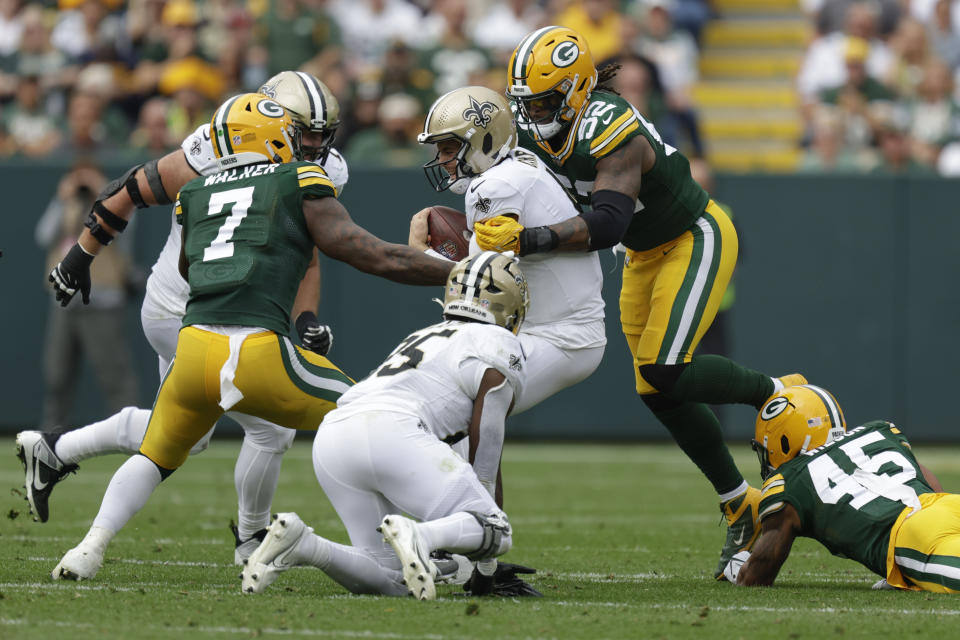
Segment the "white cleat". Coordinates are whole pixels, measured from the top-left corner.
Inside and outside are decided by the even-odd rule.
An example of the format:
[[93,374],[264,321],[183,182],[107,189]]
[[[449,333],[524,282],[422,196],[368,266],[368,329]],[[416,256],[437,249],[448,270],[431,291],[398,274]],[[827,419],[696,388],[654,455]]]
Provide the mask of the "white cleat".
[[262,593],[280,574],[297,565],[291,557],[298,544],[305,536],[313,533],[313,529],[305,524],[296,513],[281,513],[274,516],[274,521],[267,529],[267,533],[263,541],[244,562],[244,566],[241,576],[241,589],[243,593]]
[[91,579],[96,576],[103,563],[105,550],[113,534],[105,529],[98,527],[93,527],[81,543],[66,553],[51,573],[51,577],[55,580],[73,580],[77,581]]
[[425,546],[414,521],[399,515],[387,515],[377,529],[383,534],[384,540],[392,546],[401,563],[405,583],[410,594],[420,600],[436,600],[435,579],[438,573],[436,566],[430,559],[429,552]]

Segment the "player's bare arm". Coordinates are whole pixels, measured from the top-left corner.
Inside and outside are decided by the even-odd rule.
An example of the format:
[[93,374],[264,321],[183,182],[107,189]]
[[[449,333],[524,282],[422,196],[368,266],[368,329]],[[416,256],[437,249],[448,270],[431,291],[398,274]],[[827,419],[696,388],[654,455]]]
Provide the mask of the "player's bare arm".
[[741,568],[737,577],[737,584],[743,586],[767,586],[772,585],[789,554],[794,540],[800,529],[800,519],[793,505],[786,504],[779,512],[767,516],[762,522],[762,532],[755,545],[748,560]]
[[318,251],[314,249],[310,264],[309,264],[298,289],[292,310],[292,317],[297,318],[301,313],[306,312],[316,313],[319,305],[321,280],[319,265]]
[[596,165],[597,174],[593,186],[593,191],[611,190],[621,193],[634,200],[639,196],[642,178],[642,174],[647,172],[653,168],[656,162],[656,156],[652,147],[646,138],[642,136],[635,136],[615,151],[598,161]]
[[935,492],[940,493],[944,492],[942,485],[938,479],[932,471],[918,462],[918,465],[922,472],[924,479],[927,483]]
[[303,209],[309,232],[315,244],[325,255],[344,262],[361,271],[402,283],[418,285],[443,285],[454,263],[430,257],[408,246],[386,242],[354,223],[347,210],[334,197],[304,200]]
[[504,434],[504,421],[513,403],[513,393],[506,383],[505,376],[495,369],[487,369],[482,377],[475,401],[468,431],[469,451],[469,459],[482,483],[490,490],[490,485],[496,483],[492,493],[498,506],[503,507],[503,494],[500,470],[500,463]]

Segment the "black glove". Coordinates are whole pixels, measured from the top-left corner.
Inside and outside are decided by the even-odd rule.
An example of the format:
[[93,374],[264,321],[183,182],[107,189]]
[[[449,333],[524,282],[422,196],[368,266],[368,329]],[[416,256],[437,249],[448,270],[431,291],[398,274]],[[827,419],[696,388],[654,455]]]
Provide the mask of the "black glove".
[[53,285],[57,302],[58,300],[63,308],[68,305],[78,290],[81,292],[83,304],[88,304],[91,287],[90,268],[94,256],[89,254],[77,243],[70,250],[60,263],[55,266],[47,278]]
[[535,574],[537,570],[521,565],[499,562],[496,570],[493,576],[484,576],[475,568],[469,580],[463,585],[463,589],[471,595],[478,596],[490,595],[505,597],[543,597],[543,595],[531,585],[519,577],[518,574]]
[[326,355],[329,351],[332,345],[333,339],[332,332],[329,326],[321,325],[313,312],[308,311],[304,311],[297,318],[295,322],[295,326],[302,345],[303,347],[320,355]]

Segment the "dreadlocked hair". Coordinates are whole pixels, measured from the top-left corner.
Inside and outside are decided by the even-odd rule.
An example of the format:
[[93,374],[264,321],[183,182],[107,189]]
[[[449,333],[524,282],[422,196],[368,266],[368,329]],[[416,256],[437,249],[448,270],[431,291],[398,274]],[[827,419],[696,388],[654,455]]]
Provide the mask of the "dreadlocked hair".
[[598,68],[598,77],[596,89],[618,95],[620,95],[613,85],[613,80],[617,73],[622,67],[621,63],[617,62],[609,62]]

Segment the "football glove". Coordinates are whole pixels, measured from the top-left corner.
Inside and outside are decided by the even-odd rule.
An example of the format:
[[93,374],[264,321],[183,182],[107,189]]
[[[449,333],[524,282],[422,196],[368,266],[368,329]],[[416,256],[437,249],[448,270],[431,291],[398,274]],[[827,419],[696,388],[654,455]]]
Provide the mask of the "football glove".
[[723,575],[729,582],[735,585],[737,584],[737,577],[742,566],[750,557],[750,551],[743,550],[733,555],[731,559],[724,568]]
[[518,255],[522,255],[520,248],[520,234],[524,231],[525,227],[511,217],[499,215],[485,220],[476,222],[473,226],[478,245],[482,250],[502,252],[512,251]]
[[332,332],[329,326],[320,324],[315,314],[309,311],[304,311],[296,319],[295,324],[299,338],[303,347],[320,355],[325,356],[329,351],[332,345],[333,339]]
[[78,291],[81,292],[83,304],[89,304],[89,297],[91,288],[90,265],[94,259],[94,255],[88,254],[77,242],[66,255],[53,269],[47,278],[52,284],[56,298],[62,307],[66,307]]
[[475,568],[470,578],[463,586],[464,591],[473,596],[529,597],[543,597],[543,594],[521,578],[517,574],[535,574],[537,570],[521,565],[499,562],[496,570],[492,576],[484,576]]

